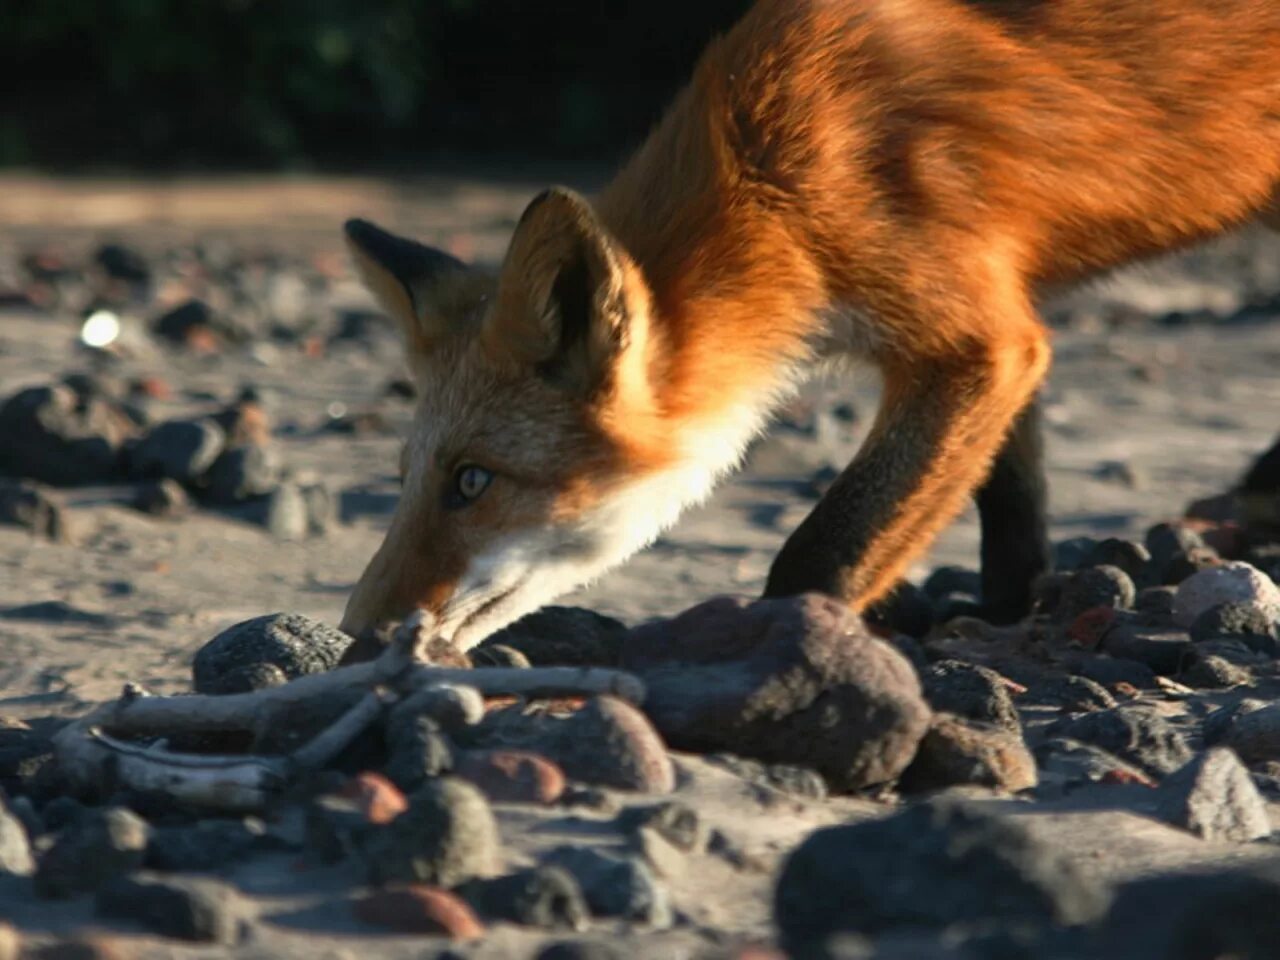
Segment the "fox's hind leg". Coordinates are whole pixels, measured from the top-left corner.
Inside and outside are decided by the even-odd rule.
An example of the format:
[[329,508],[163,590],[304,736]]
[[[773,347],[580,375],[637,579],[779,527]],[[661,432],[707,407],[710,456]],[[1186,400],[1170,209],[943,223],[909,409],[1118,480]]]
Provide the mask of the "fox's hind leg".
[[1034,398],[1018,417],[993,465],[990,473],[976,493],[981,525],[981,572],[984,615],[994,623],[1012,623],[1030,613],[1034,580],[1049,567],[1046,497],[1039,401]]

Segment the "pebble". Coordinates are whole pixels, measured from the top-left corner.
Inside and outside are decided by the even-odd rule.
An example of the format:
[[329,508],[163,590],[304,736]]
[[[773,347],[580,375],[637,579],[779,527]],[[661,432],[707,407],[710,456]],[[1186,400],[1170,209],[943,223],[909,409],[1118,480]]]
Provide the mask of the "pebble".
[[1038,926],[1087,924],[1105,911],[1108,897],[1098,881],[1083,874],[1060,851],[1038,839],[1018,819],[946,797],[912,807],[886,819],[822,829],[810,835],[785,861],[775,889],[775,921],[782,931],[783,946],[794,956],[813,956],[816,945],[837,932],[877,933],[902,927],[938,928],[960,923],[1028,924]]
[[1165,779],[1158,791],[1158,814],[1162,819],[1207,840],[1246,842],[1270,835],[1271,827],[1266,804],[1246,769],[1232,750],[1218,746],[1198,755],[1184,767]]
[[0,875],[6,874],[21,876],[28,876],[35,872],[35,862],[27,829],[22,821],[11,808],[4,795],[0,791]]
[[617,666],[627,628],[622,622],[587,609],[559,606],[548,606],[527,615],[489,637],[478,646],[480,650],[496,646],[505,646],[520,652],[532,666]]
[[1162,582],[1167,585],[1179,586],[1192,576],[1203,571],[1214,569],[1222,564],[1222,560],[1218,553],[1209,546],[1195,548],[1178,554],[1164,567]]
[[1166,582],[1163,578],[1165,568],[1177,555],[1205,546],[1204,541],[1198,533],[1189,527],[1178,524],[1162,523],[1150,527],[1145,535],[1144,544],[1150,555],[1153,568],[1157,571],[1161,583]]
[[1036,763],[1020,734],[1005,728],[941,713],[935,714],[930,727],[921,741],[916,757],[900,778],[900,787],[907,792],[931,791],[959,785],[987,786],[1011,793],[1034,788],[1038,781]]
[[837,790],[850,791],[894,779],[910,762],[931,716],[914,667],[895,647],[875,638],[847,608],[832,598],[811,594],[793,598],[746,601],[718,597],[670,619],[642,625],[627,637],[622,666],[639,674],[648,688],[645,711],[672,747],[698,752],[726,751],[770,762],[781,762],[814,768]]
[[1135,600],[1135,610],[1144,617],[1145,621],[1154,625],[1172,624],[1172,615],[1176,592],[1176,587],[1165,585],[1144,588],[1139,591]]
[[675,787],[675,771],[665,745],[644,713],[622,700],[612,697],[593,697],[586,705],[564,718],[545,717],[535,721],[518,708],[495,711],[477,728],[472,738],[474,745],[533,752],[555,763],[569,779],[589,784],[648,793],[668,793]]
[[130,920],[159,935],[195,942],[228,945],[236,942],[246,910],[238,891],[228,883],[210,878],[169,874],[164,876],[141,872],[111,880],[99,889],[95,901],[96,914],[102,918]]
[[1152,555],[1144,545],[1131,541],[1115,538],[1108,538],[1096,543],[1084,559],[1082,566],[1089,567],[1111,566],[1123,570],[1136,585],[1148,585]]
[[158,517],[169,519],[181,518],[189,513],[191,504],[189,496],[185,490],[177,481],[165,478],[140,484],[135,491],[131,504],[136,509],[143,513]]
[[[1228,719],[1225,734],[1219,741],[1234,750],[1245,762],[1250,763],[1280,759],[1280,704],[1267,704],[1253,709],[1244,705]],[[1206,742],[1213,742],[1210,725],[1206,721]]]
[[455,941],[475,940],[485,935],[484,927],[469,905],[453,893],[437,887],[420,884],[414,884],[403,888],[377,891],[356,901],[354,907],[355,916],[363,922],[404,933],[444,935]]
[[1250,684],[1253,678],[1249,670],[1235,664],[1220,656],[1198,652],[1180,676],[1180,681],[1191,687],[1201,689],[1227,689]]
[[999,673],[986,667],[955,660],[941,660],[928,667],[922,678],[925,697],[933,709],[1016,731],[1021,731],[1020,720],[1011,696],[1009,683]]
[[0,715],[0,789],[12,795],[26,794],[41,770],[50,765],[53,758],[53,747],[49,733],[36,729],[22,720]]
[[1255,603],[1230,602],[1210,607],[1197,616],[1189,628],[1191,639],[1197,642],[1204,642],[1226,636],[1241,638],[1250,648],[1273,657],[1280,655],[1280,616],[1271,615],[1263,606]]
[[809,768],[785,764],[769,764],[727,753],[706,755],[706,759],[729,770],[746,781],[754,785],[798,797],[817,800],[825,799],[829,793],[826,782],[820,774]]
[[44,898],[64,898],[95,890],[105,882],[136,869],[142,865],[149,839],[149,828],[146,822],[128,809],[115,807],[88,810],[64,829],[53,845],[39,860],[35,877],[35,891]]
[[616,819],[616,825],[625,832],[632,833],[642,829],[654,830],[675,848],[687,853],[700,853],[706,849],[709,833],[697,811],[680,801],[667,801],[660,804],[628,808],[620,813]]
[[576,941],[550,944],[538,953],[533,960],[625,960],[633,955],[612,944],[599,941]]
[[296,483],[285,481],[276,486],[266,497],[264,524],[272,537],[284,541],[299,541],[304,539],[311,533],[311,526],[307,499],[302,490]]
[[225,436],[218,424],[209,419],[168,421],[152,427],[128,452],[129,476],[138,480],[169,478],[184,484],[191,484],[211,467],[224,448]]
[[479,787],[492,802],[546,804],[554,804],[563,793],[566,785],[565,775],[556,764],[537,754],[511,750],[469,751],[460,754],[454,766],[453,774]]
[[199,492],[202,498],[213,504],[227,506],[262,497],[270,493],[278,483],[280,471],[279,457],[274,447],[257,444],[232,446],[221,454],[203,477]]
[[485,916],[526,926],[544,929],[584,930],[590,923],[591,913],[581,886],[570,871],[560,867],[544,865],[489,880],[473,881],[462,890],[465,895]]
[[1172,773],[1186,764],[1192,755],[1184,737],[1166,720],[1150,708],[1132,705],[1122,705],[1111,709],[1098,711],[1056,721],[1045,729],[1045,735],[1065,737],[1093,744],[1137,766],[1158,777]]
[[1108,607],[1125,610],[1132,608],[1136,595],[1135,583],[1126,572],[1118,567],[1106,565],[1095,567],[1087,567],[1076,571],[1063,586],[1056,615],[1063,620],[1069,620],[1083,612],[1098,607]]
[[424,883],[453,888],[471,879],[492,874],[499,860],[499,837],[496,821],[485,797],[472,785],[449,776],[429,781],[409,798],[409,808],[390,823],[371,832],[361,847],[372,883],[379,885],[399,883]]
[[330,626],[298,614],[276,613],[247,620],[227,628],[210,640],[197,652],[193,661],[193,682],[196,693],[211,694],[241,693],[252,689],[242,672],[245,668],[260,664],[271,664],[278,668],[290,679],[333,669],[353,640],[347,635]]
[[1087,784],[1139,784],[1153,788],[1157,785],[1151,777],[1101,748],[1067,738],[1057,737],[1042,741],[1034,751],[1042,786],[1075,787]]
[[1228,603],[1247,603],[1255,605],[1273,620],[1280,619],[1280,588],[1263,573],[1247,563],[1232,560],[1211,569],[1203,570],[1184,580],[1178,587],[1174,609],[1175,623],[1189,629],[1199,616],[1213,607]]
[[191,824],[153,828],[149,838],[143,865],[152,870],[202,872],[211,871],[243,858],[263,844],[266,832],[265,824],[251,817],[237,820],[229,819],[201,820]]
[[12,481],[0,477],[0,524],[17,525],[37,536],[54,541],[61,541],[68,538],[68,526],[65,514],[61,506],[36,484],[28,481]]
[[1193,647],[1185,631],[1147,626],[1135,615],[1119,613],[1101,638],[1098,650],[1118,659],[1135,661],[1147,665],[1156,675],[1171,676],[1178,672],[1194,658]]
[[1097,544],[1095,539],[1085,536],[1080,536],[1061,541],[1053,545],[1053,570],[1063,572],[1073,572],[1083,566],[1085,560]]
[[588,847],[559,846],[549,851],[542,859],[543,864],[562,868],[574,876],[581,888],[593,915],[604,917],[618,917],[644,923],[656,928],[667,928],[673,923],[673,916],[668,894],[644,862],[635,856],[618,856]]
[[408,801],[404,794],[386,777],[375,772],[364,771],[352,778],[338,792],[339,796],[354,801],[357,810],[367,823],[377,825],[388,824],[408,809]]
[[403,715],[393,712],[392,719],[387,726],[387,736],[390,752],[384,771],[388,778],[402,790],[411,792],[418,789],[429,779],[450,771],[454,764],[454,751],[438,722],[431,717],[414,714]]
[[1055,675],[1032,685],[1024,697],[1031,702],[1054,705],[1069,713],[1076,713],[1107,709],[1117,706],[1116,698],[1101,684],[1084,676],[1064,675]]

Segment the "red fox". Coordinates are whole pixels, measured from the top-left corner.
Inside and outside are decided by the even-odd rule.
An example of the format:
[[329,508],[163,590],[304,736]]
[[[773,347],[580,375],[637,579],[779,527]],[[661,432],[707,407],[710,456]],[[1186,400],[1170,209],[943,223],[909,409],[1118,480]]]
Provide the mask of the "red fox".
[[883,403],[867,443],[776,556],[765,593],[829,592],[861,611],[885,595],[976,490],[982,521],[984,598],[994,616],[1012,619],[1028,611],[1031,581],[1047,564],[1036,394],[1050,364],[1050,342],[1034,306],[1047,291],[1125,262],[1191,243],[1261,215],[1280,221],[1280,0],[760,0],[730,32],[710,44],[686,87],[643,145],[593,203],[566,189],[549,189],[527,207],[496,276],[355,219],[345,226],[355,262],[370,289],[403,326],[421,401],[401,462],[405,489],[385,540],[352,594],[341,626],[360,638],[417,608],[428,610],[461,649],[642,549],[730,470],[779,404],[821,363],[850,357],[872,362],[884,375]]

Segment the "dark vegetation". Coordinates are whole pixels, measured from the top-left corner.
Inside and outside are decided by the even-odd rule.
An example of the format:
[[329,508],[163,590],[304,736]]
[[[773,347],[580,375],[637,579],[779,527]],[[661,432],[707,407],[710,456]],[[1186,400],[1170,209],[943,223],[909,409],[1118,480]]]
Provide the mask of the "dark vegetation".
[[638,141],[688,75],[702,47],[736,20],[747,0],[652,1],[640,5],[581,0],[538,3],[527,0],[72,0],[44,3],[0,2],[0,54],[12,79],[0,119],[0,163],[78,169],[121,167],[164,169],[215,166],[405,167],[428,159],[485,156],[609,161]]

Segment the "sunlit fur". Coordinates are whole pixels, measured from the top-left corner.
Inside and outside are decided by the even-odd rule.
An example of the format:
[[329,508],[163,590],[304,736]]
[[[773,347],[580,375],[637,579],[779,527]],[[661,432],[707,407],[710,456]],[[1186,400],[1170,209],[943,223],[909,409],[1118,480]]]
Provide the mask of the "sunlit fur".
[[[405,324],[422,399],[412,438],[404,496],[388,536],[351,598],[343,626],[361,634],[418,606],[435,611],[462,645],[602,571],[648,542],[734,463],[775,404],[823,357],[858,354],[878,365],[886,383],[882,409],[867,445],[781,552],[770,577],[770,593],[823,588],[860,609],[887,591],[980,484],[1010,425],[1049,369],[1050,345],[1033,305],[1049,288],[1213,235],[1280,205],[1280,0],[764,0],[703,55],[691,83],[633,158],[589,208],[566,193],[535,204],[518,227],[498,280],[470,273],[425,284],[411,301],[356,252],[370,286]],[[583,341],[559,357],[555,283],[584,250],[591,268],[592,319]],[[496,471],[492,488],[465,509],[444,510],[444,489],[458,463],[473,461]]]

